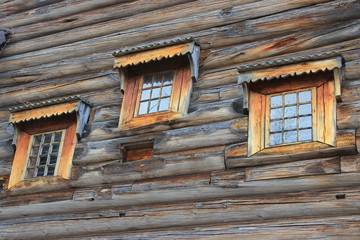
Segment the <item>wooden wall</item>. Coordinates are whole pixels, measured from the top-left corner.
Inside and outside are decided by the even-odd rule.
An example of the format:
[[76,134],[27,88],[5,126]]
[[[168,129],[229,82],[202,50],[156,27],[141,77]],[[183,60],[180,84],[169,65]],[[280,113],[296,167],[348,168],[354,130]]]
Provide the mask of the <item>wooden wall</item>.
[[[11,32],[6,43],[0,46],[0,179],[6,179],[10,172],[14,155],[11,143],[14,132],[8,121],[10,114],[9,107],[67,96],[79,95],[94,104],[85,136],[76,145],[71,180],[37,187],[12,190],[0,189],[0,239],[7,239],[108,239],[359,239],[360,227],[360,145],[360,6],[359,0],[234,0],[230,1],[208,0],[0,0],[0,27]],[[346,137],[348,151],[320,151],[315,155],[296,157],[280,161],[265,157],[230,169],[225,163],[225,155],[232,146],[246,146],[248,117],[235,111],[232,103],[243,96],[242,88],[237,83],[237,65],[304,55],[335,50],[340,51],[345,60],[345,80],[342,84],[342,102],[337,104],[337,133]],[[201,47],[200,76],[194,87],[188,116],[175,122],[121,132],[117,127],[122,101],[119,74],[112,69],[114,59],[111,53],[124,48],[189,36],[196,38]],[[120,163],[120,144],[154,139],[154,155],[152,160]]]

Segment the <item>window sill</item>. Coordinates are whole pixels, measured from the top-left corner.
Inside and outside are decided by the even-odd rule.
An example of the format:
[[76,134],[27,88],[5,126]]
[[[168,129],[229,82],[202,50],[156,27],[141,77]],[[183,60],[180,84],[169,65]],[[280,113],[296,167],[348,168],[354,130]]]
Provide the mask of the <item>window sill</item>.
[[336,138],[337,140],[337,146],[332,146],[318,142],[311,142],[268,148],[264,149],[257,153],[249,157],[247,155],[247,150],[248,148],[246,143],[236,144],[228,146],[225,151],[225,159],[226,167],[229,168],[243,167],[268,164],[301,160],[335,156],[357,154],[355,130],[350,130],[338,130]]
[[8,189],[11,190],[25,188],[31,188],[35,187],[46,188],[50,185],[60,184],[62,183],[66,183],[69,181],[65,179],[57,176],[47,176],[45,177],[39,177],[28,179],[24,179],[24,180],[17,183]]

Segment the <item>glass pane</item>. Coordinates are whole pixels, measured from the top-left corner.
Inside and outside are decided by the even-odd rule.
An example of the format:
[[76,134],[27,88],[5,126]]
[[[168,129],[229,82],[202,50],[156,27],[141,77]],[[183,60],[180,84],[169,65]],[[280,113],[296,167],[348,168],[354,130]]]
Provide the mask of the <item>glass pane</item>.
[[31,150],[31,151],[30,155],[33,156],[35,156],[39,154],[39,146],[33,146]]
[[150,102],[150,106],[149,113],[153,113],[158,111],[157,108],[158,108],[159,100],[153,100]]
[[279,96],[272,96],[270,102],[271,100],[271,107],[278,107],[283,105],[282,102],[282,95],[277,95]]
[[40,158],[39,165],[45,165],[47,161],[47,156],[41,156]]
[[288,94],[285,94],[285,105],[294,104],[296,104],[296,93],[292,93]]
[[305,115],[313,113],[311,111],[311,105],[310,103],[308,104],[299,105],[299,115]]
[[36,165],[37,157],[31,157],[30,156],[28,165],[30,168],[34,168]]
[[270,145],[275,145],[282,144],[282,135],[281,133],[277,133],[275,134],[270,134]]
[[37,177],[42,176],[44,176],[44,169],[45,171],[44,167],[38,167],[37,170],[37,176],[36,174]]
[[55,133],[54,142],[60,142],[61,140],[61,138],[62,132],[57,132]]
[[299,95],[299,102],[301,103],[311,101],[311,91],[302,91],[304,92],[300,92]]
[[49,166],[48,169],[47,176],[53,176],[54,175],[55,167],[53,166]]
[[279,121],[272,121],[270,124],[270,132],[272,132],[281,131],[282,129],[282,122],[281,120]]
[[297,127],[297,118],[292,118],[288,119],[285,119],[284,124],[284,130],[289,130],[298,128]]
[[153,86],[161,86],[162,84],[162,74],[156,74],[155,77]]
[[170,103],[170,98],[164,98],[160,100],[159,112],[160,111],[165,111],[169,109]]
[[51,142],[51,138],[52,134],[51,133],[49,134],[45,134],[44,144],[45,143],[50,143]]
[[151,99],[152,98],[159,98],[160,96],[160,88],[156,88],[152,89]]
[[48,154],[49,150],[49,145],[43,145],[42,148],[42,154]]
[[42,137],[42,135],[37,135],[39,136],[35,136],[33,139],[33,145],[40,145]]
[[308,117],[300,117],[299,120],[299,128],[308,128],[312,126],[312,117],[310,116],[306,116]]
[[312,139],[312,131],[311,129],[308,129],[304,130],[300,130],[299,133],[299,141],[313,140]]
[[51,164],[55,164],[57,160],[57,155],[52,155],[51,154],[49,163]]
[[166,73],[165,74],[164,85],[166,85],[171,84],[174,77],[174,72],[168,72]]
[[35,173],[35,169],[31,168],[33,169],[29,169],[27,170],[27,174],[26,178],[31,178],[36,177],[34,175]]
[[297,142],[297,132],[295,131],[288,131],[290,132],[285,132],[284,135],[284,143],[288,143]]
[[172,95],[171,94],[172,86],[165,86],[167,87],[163,87],[162,90],[162,95],[163,97],[168,96]]
[[273,119],[277,119],[282,118],[283,111],[282,108],[278,108],[274,109],[271,109],[270,118]]
[[147,112],[148,108],[148,101],[144,102],[141,102],[140,104],[138,113],[139,115],[149,113]]
[[152,75],[149,75],[144,77],[143,88],[150,88],[152,85]]
[[147,90],[143,90],[141,94],[141,100],[146,100],[150,98],[150,94],[151,90],[149,89]]
[[56,144],[52,145],[52,153],[55,153],[59,151],[59,144]]
[[284,117],[293,117],[297,115],[296,110],[296,106],[290,106],[292,107],[287,107],[283,108],[285,109]]

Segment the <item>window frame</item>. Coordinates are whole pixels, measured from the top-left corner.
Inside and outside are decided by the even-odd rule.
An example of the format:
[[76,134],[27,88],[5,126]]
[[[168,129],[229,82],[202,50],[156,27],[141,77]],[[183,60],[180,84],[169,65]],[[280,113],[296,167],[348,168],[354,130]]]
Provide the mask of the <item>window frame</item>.
[[[69,179],[71,174],[72,159],[75,148],[77,138],[76,136],[77,122],[75,114],[53,117],[50,119],[40,119],[29,122],[26,122],[18,124],[18,130],[17,147],[15,153],[12,169],[9,182],[9,188],[17,188],[42,185],[45,181],[56,181],[56,178]],[[43,176],[39,177],[25,178],[28,164],[28,158],[31,147],[31,142],[32,136],[48,132],[58,131],[60,130],[64,130],[61,155],[57,163],[58,167],[57,172],[54,176]]]
[[[300,152],[302,147],[311,148],[315,148],[320,144],[324,144],[330,146],[336,146],[336,108],[335,87],[332,72],[324,72],[314,73],[298,76],[291,76],[281,79],[276,79],[269,81],[261,81],[249,84],[249,109],[248,132],[248,156],[257,155],[269,154],[273,152],[284,154],[288,152]],[[269,116],[269,111],[270,107],[268,101],[269,95],[277,93],[281,93],[315,87],[316,99],[313,100],[315,112],[313,112],[313,141],[289,143],[267,147],[266,140],[268,134],[268,129],[266,126]]]
[[[119,126],[122,130],[126,130],[174,120],[186,116],[189,105],[192,87],[191,69],[186,57],[180,56],[181,57],[176,57],[129,68],[126,74],[126,81],[124,81],[124,91],[122,104],[119,122]],[[145,75],[167,72],[168,71],[174,71],[174,76],[171,93],[169,110],[138,115],[137,113],[139,106],[141,94],[141,86]]]

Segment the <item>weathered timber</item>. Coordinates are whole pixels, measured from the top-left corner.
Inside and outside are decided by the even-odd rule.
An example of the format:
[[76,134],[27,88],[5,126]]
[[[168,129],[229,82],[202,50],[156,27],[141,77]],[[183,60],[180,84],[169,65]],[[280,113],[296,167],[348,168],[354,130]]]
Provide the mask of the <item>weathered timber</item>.
[[261,167],[251,167],[245,169],[245,181],[258,180],[278,178],[282,178],[298,176],[307,175],[327,174],[336,173],[340,173],[340,157],[330,157],[332,158],[318,159],[301,161],[297,161],[289,163],[275,164]]
[[358,155],[352,155],[348,156],[345,156],[341,157],[341,172],[359,172],[360,170],[360,156]]
[[[28,239],[37,239],[44,236],[49,233],[62,237],[93,233],[93,234],[106,233],[110,230],[116,232],[131,230],[142,230],[154,228],[165,228],[172,227],[216,224],[220,222],[224,223],[241,222],[254,222],[266,220],[273,220],[287,218],[298,218],[302,219],[316,216],[325,217],[329,217],[349,215],[359,215],[359,198],[338,201],[334,200],[328,202],[298,203],[271,205],[258,205],[253,207],[247,206],[234,206],[218,209],[195,209],[191,211],[172,211],[168,214],[164,213],[161,215],[152,215],[145,217],[103,218],[104,219],[83,220],[58,222],[52,222],[45,225],[38,223],[27,224],[26,226],[22,226],[20,233],[18,226],[12,226],[2,230],[0,234],[1,238],[23,239],[24,233]],[[176,214],[176,219],[171,215]],[[68,231],[62,231],[65,227]]]
[[27,11],[33,9],[38,8],[51,4],[63,1],[64,0],[52,0],[48,1],[26,0],[17,0],[13,1],[1,4],[0,5],[1,10],[3,15],[7,15],[14,14],[21,12]]
[[312,159],[324,157],[339,156],[357,154],[355,134],[355,130],[350,130],[346,131],[337,131],[337,146],[333,147],[319,143],[318,149],[314,150],[314,146],[310,145],[308,149],[306,144],[285,146],[284,149],[276,148],[272,151],[262,154],[261,152],[257,155],[251,157],[247,157],[247,144],[245,143],[231,145],[227,148],[225,154],[227,168],[250,166],[293,161],[297,160]]
[[[188,34],[195,31],[199,31],[208,28],[240,21],[245,19],[250,16],[254,18],[274,13],[296,8],[314,4],[314,0],[301,1],[299,0],[293,1],[291,5],[285,4],[280,0],[271,2],[263,1],[248,4],[248,6],[237,6],[232,9],[233,14],[228,15],[223,18],[218,18],[219,12],[218,10],[206,14],[187,17],[183,22],[173,21],[169,21],[167,24],[173,23],[172,32],[170,32],[160,24],[150,27],[138,28],[136,33],[130,33],[124,32],[121,34],[114,34],[99,38],[97,41],[89,41],[80,45],[83,46],[79,49],[79,43],[70,44],[60,47],[51,48],[51,54],[48,53],[48,50],[40,50],[33,54],[25,54],[14,57],[8,57],[0,60],[1,66],[0,72],[11,71],[21,67],[29,67],[61,60],[65,58],[71,58],[75,56],[82,56],[94,53],[93,48],[103,52],[123,47],[129,44],[141,44],[142,37],[154,36],[153,41],[166,37],[174,37],[180,34]],[[359,36],[355,30],[351,35],[352,26],[350,25],[347,30],[343,25],[341,30],[335,34],[342,34],[342,38],[333,38],[332,42],[338,42],[353,38],[353,36]],[[317,3],[326,2],[329,0],[317,0]],[[267,48],[277,43],[276,42],[269,45],[269,42],[265,47]],[[241,62],[230,54],[234,61]],[[192,28],[187,27],[191,21]],[[278,42],[284,40],[274,39]],[[318,42],[315,46],[321,46]],[[222,58],[223,64],[225,63],[224,58]],[[326,36],[327,39],[332,36]],[[333,29],[331,33],[335,33]],[[133,38],[135,34],[137,37]],[[240,50],[239,52],[244,52]]]

